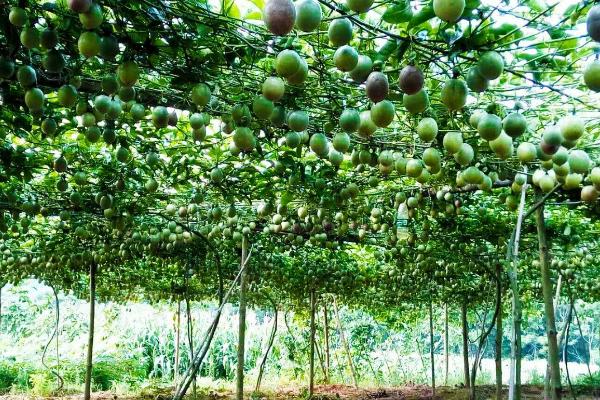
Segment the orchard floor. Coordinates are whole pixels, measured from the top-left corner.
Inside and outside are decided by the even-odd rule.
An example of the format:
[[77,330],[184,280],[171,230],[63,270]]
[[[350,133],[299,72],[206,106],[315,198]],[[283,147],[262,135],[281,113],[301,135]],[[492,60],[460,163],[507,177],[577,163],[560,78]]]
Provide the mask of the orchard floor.
[[[429,386],[421,385],[405,385],[401,387],[369,389],[356,389],[350,386],[340,385],[318,385],[315,389],[314,400],[421,400],[432,399],[432,391]],[[265,392],[260,395],[247,395],[246,399],[257,400],[302,400],[307,398],[305,389],[293,388],[281,388],[276,391]],[[101,392],[93,393],[92,400],[169,400],[171,392],[167,391],[145,393],[138,396],[121,396],[111,392]],[[435,399],[442,400],[468,400],[468,392],[465,388],[449,387],[439,387],[436,391]],[[52,397],[42,397],[22,395],[12,395],[0,396],[0,400],[78,400],[82,398],[82,394]],[[230,391],[210,391],[196,395],[198,400],[230,400],[235,399],[235,394]],[[525,385],[523,389],[523,399],[531,400],[536,399],[543,399],[543,388],[539,386]],[[576,400],[600,400],[600,388],[578,390]],[[495,399],[495,388],[489,384],[488,386],[478,386],[478,399]],[[572,395],[565,390],[563,399],[573,399]],[[504,399],[508,395],[505,388]],[[192,395],[187,398],[192,399]]]

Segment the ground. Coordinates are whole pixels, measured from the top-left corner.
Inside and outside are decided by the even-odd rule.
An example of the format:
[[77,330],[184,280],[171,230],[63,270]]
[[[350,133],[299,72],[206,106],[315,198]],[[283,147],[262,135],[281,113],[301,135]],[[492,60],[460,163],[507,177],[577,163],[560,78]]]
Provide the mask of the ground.
[[[315,389],[315,400],[423,400],[432,398],[432,392],[431,387],[423,385],[405,385],[401,387],[368,389],[357,389],[353,387],[344,385],[318,385]],[[289,400],[306,398],[306,391],[297,387],[290,387],[258,395],[246,396],[254,400]],[[92,400],[165,400],[169,398],[170,391],[166,390],[159,393],[144,393],[138,396],[120,396],[110,392],[93,393]],[[441,387],[436,390],[436,400],[468,400],[468,392],[465,388],[447,387]],[[43,398],[23,395],[14,395],[0,396],[1,400],[29,400],[33,399],[54,400],[78,400],[82,398],[81,394],[58,397],[47,397]],[[235,398],[235,394],[229,391],[211,391],[207,393],[198,394],[198,400],[229,400]],[[528,385],[523,387],[523,400],[543,399],[543,387]],[[600,388],[588,390],[583,390],[576,395],[576,400],[600,400]],[[494,386],[489,385],[485,386],[478,386],[478,399],[493,399],[495,391]],[[575,399],[571,394],[565,392],[563,399]]]

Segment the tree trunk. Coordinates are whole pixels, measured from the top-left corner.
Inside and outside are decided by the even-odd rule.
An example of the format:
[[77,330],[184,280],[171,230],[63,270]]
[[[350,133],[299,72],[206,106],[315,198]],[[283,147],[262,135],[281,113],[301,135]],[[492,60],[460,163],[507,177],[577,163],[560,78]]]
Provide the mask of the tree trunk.
[[324,325],[325,347],[325,378],[324,376],[325,383],[329,383],[330,377],[330,356],[329,333],[329,319],[327,307],[325,301],[323,305],[324,319]]
[[[497,316],[496,323],[495,353],[495,365],[496,387],[496,400],[502,400],[502,353],[503,331],[503,318],[502,307],[500,303],[500,309]],[[500,286],[501,285],[502,280],[502,267],[501,263],[497,263],[497,277]],[[501,297],[502,286],[499,287]],[[499,299],[501,302],[501,298]]]
[[[550,389],[550,366],[547,359],[546,362],[546,370],[544,382],[544,400],[549,400],[551,396]],[[553,303],[554,310],[558,310],[559,306],[561,289],[562,281],[562,275],[559,275],[557,282],[555,295]],[[562,341],[563,341],[567,324],[564,324],[562,331],[558,334],[557,345],[559,352],[562,347]]]
[[174,372],[174,380],[177,381],[179,376],[180,351],[180,330],[181,308],[181,303],[178,299],[177,305],[177,309],[175,317],[175,349]]
[[445,368],[445,372],[444,385],[448,385],[449,365],[449,335],[448,331],[449,327],[448,308],[448,304],[446,302],[445,306],[444,337],[444,342]]
[[468,330],[467,311],[467,307],[466,302],[463,302],[461,306],[461,316],[462,328],[463,350],[463,360],[465,388],[470,388],[469,358],[469,347]]
[[91,391],[93,360],[94,327],[95,321],[95,307],[96,285],[96,277],[97,267],[94,261],[90,264],[89,275],[90,279],[89,288],[89,304],[90,308],[89,313],[89,327],[87,351],[86,368],[84,394],[84,400],[90,400],[91,395]]
[[274,318],[271,333],[268,341],[266,350],[261,360],[259,367],[259,371],[255,388],[255,392],[259,392],[266,363],[270,351],[274,342],[277,330],[278,324],[278,311],[276,305],[274,305]]
[[429,307],[429,326],[430,346],[430,350],[431,372],[432,396],[435,399],[435,369],[434,346],[433,323],[433,303],[430,298]]
[[337,323],[341,341],[344,347],[347,358],[348,365],[351,372],[352,377],[355,388],[358,388],[358,383],[357,378],[352,360],[349,344],[346,340],[342,326],[336,299],[334,298],[333,304],[334,308],[334,311]]
[[[520,298],[518,275],[518,254],[522,223],[524,218],[524,212],[526,196],[528,185],[524,184],[521,189],[520,200],[517,221],[507,248],[507,260],[509,260],[511,265],[509,272],[509,277],[512,294],[511,304],[512,310],[511,356],[510,361],[509,391],[508,400],[521,400],[521,364],[522,344],[521,335],[522,313],[522,306]],[[524,167],[524,173],[527,173],[527,167]]]
[[[236,377],[237,383],[236,388],[237,400],[243,400],[244,396],[244,372],[245,350],[246,317],[246,302],[247,280],[247,268],[243,268],[240,280],[239,309],[238,343],[237,356],[237,372]],[[242,241],[242,247],[241,266],[245,264],[247,257],[247,240],[246,236],[243,236]]]
[[556,326],[553,302],[552,293],[552,287],[549,264],[549,257],[544,214],[544,206],[542,205],[536,209],[536,222],[538,235],[543,296],[546,321],[546,327],[548,342],[548,360],[551,372],[551,397],[553,400],[560,399],[562,390],[560,378],[559,360],[558,351]]
[[314,370],[315,340],[315,324],[316,302],[316,298],[314,290],[311,290],[310,295],[310,348],[309,381],[309,398],[312,398],[314,394]]

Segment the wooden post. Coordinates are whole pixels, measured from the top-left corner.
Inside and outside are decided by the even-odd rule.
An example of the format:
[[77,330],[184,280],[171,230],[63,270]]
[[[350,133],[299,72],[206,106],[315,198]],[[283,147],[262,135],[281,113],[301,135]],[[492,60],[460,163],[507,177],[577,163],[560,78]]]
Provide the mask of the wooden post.
[[463,301],[461,308],[462,333],[463,345],[463,360],[465,388],[470,388],[469,356],[468,322],[467,319],[467,306],[466,301]]
[[433,323],[433,302],[430,298],[429,307],[429,322],[430,350],[431,372],[432,396],[435,399],[435,369],[434,346]]
[[95,321],[95,305],[96,283],[96,279],[97,267],[95,262],[90,263],[89,275],[90,279],[89,288],[89,323],[88,342],[87,351],[86,368],[84,394],[84,400],[90,400],[91,396],[91,386],[93,362],[94,327]]
[[[502,400],[502,354],[503,332],[503,319],[502,304],[500,303],[500,308],[497,316],[496,323],[495,352],[495,358],[496,392],[496,400]],[[502,283],[502,264],[497,262],[497,275],[499,295],[501,296],[502,290],[501,281]]]
[[[512,294],[511,304],[512,308],[512,320],[511,349],[509,387],[508,400],[521,400],[521,361],[522,347],[521,334],[522,312],[522,306],[520,298],[520,293],[518,281],[518,256],[520,237],[522,224],[524,217],[524,212],[526,196],[528,185],[526,184],[522,186],[521,190],[517,221],[507,249],[507,259],[511,264],[511,268],[509,271],[509,277]],[[527,167],[524,167],[524,173],[527,173]]]
[[[246,315],[246,301],[247,279],[247,268],[243,268],[240,280],[239,311],[238,341],[237,362],[237,372],[236,376],[237,380],[236,393],[237,400],[243,400],[244,396],[244,372],[245,350]],[[247,256],[247,248],[248,244],[246,236],[243,236],[242,241],[242,247],[241,266],[243,267],[245,264]]]
[[330,376],[330,356],[329,333],[329,319],[327,306],[325,301],[323,305],[324,319],[325,353],[325,382],[329,384]]
[[309,376],[309,398],[312,398],[314,394],[314,371],[315,339],[315,328],[316,298],[314,290],[311,290],[310,295],[310,353]]
[[448,304],[447,302],[445,305],[444,338],[444,342],[445,368],[445,372],[444,385],[448,385],[449,365],[449,333],[448,331],[449,327]]
[[174,372],[174,380],[177,381],[178,379],[179,371],[180,355],[179,351],[180,345],[180,323],[181,307],[181,303],[178,299],[177,305],[177,309],[175,319],[175,349]]
[[551,376],[551,398],[554,400],[561,399],[562,391],[560,376],[557,336],[555,317],[552,293],[553,295],[552,285],[550,275],[548,247],[544,214],[544,206],[542,205],[536,209],[536,223],[538,235],[540,264],[541,271],[542,287],[546,320],[546,329],[548,341],[548,361],[550,366]]

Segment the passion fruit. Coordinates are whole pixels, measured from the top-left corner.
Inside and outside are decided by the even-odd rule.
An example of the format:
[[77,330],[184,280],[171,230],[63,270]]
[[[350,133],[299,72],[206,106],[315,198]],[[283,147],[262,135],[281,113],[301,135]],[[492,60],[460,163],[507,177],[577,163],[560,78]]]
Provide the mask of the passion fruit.
[[391,124],[394,118],[395,114],[395,108],[392,102],[388,100],[383,100],[372,106],[370,114],[371,120],[379,127],[386,127]]
[[421,113],[426,110],[429,105],[429,98],[427,93],[424,88],[418,92],[412,95],[404,94],[402,98],[403,104],[407,111],[413,114]]
[[596,60],[587,65],[584,71],[583,77],[586,85],[589,89],[596,92],[600,92],[600,60]]
[[352,47],[348,45],[343,45],[336,50],[334,54],[334,62],[339,71],[348,72],[353,70],[356,66],[358,62],[358,52]]
[[535,145],[531,143],[527,142],[522,142],[517,149],[517,156],[520,162],[525,163],[529,163],[535,161],[537,157],[537,153]]
[[277,56],[275,62],[275,67],[277,74],[283,77],[289,77],[297,73],[301,66],[301,58],[296,51],[287,49],[280,52]]
[[442,20],[448,22],[455,22],[459,20],[465,8],[465,0],[433,0],[433,10],[435,15]]
[[460,151],[463,142],[462,133],[455,131],[450,131],[445,134],[443,138],[443,146],[446,151],[450,154],[454,154]]
[[370,111],[362,111],[360,114],[360,122],[357,131],[360,136],[367,138],[371,137],[377,129],[377,125],[372,121]]
[[309,145],[312,151],[320,157],[323,158],[327,156],[329,152],[329,145],[326,136],[321,133],[317,133],[312,135],[310,139]]
[[444,105],[451,111],[456,111],[462,109],[466,103],[468,93],[468,89],[466,84],[462,79],[453,78],[446,81],[441,91],[441,100]]
[[244,127],[238,127],[235,131],[233,135],[233,142],[238,149],[242,151],[249,152],[253,150],[256,144],[256,140],[254,135],[250,128]]
[[339,152],[344,153],[348,151],[350,147],[350,136],[345,132],[338,132],[334,137],[332,141],[333,147]]
[[78,40],[78,47],[80,54],[87,58],[90,58],[95,56],[99,53],[100,49],[100,38],[96,32],[90,31],[84,31],[80,36]]
[[269,30],[272,33],[279,36],[284,36],[291,32],[294,26],[296,18],[296,8],[291,0],[269,0],[266,4],[263,13],[265,25]]
[[373,67],[373,63],[370,57],[363,55],[359,55],[357,64],[353,70],[349,72],[350,77],[356,82],[360,83],[364,82],[372,71]]
[[375,0],[346,0],[346,6],[351,10],[357,13],[364,13],[368,11],[371,7],[374,1]]
[[499,137],[502,132],[502,122],[500,118],[496,115],[492,114],[485,114],[480,120],[477,126],[477,130],[481,138],[487,141],[492,141]]
[[273,102],[261,95],[256,97],[253,102],[253,111],[257,118],[261,120],[265,120],[269,119],[272,114],[274,107]]
[[383,72],[375,71],[370,73],[365,84],[367,97],[375,103],[382,101],[386,98],[389,90],[389,84],[387,76]]
[[503,71],[504,67],[504,61],[501,55],[494,51],[488,51],[481,55],[477,65],[479,73],[485,78],[489,80],[493,80],[499,77]]
[[600,42],[600,5],[596,5],[591,7],[587,14],[586,23],[587,31],[589,36],[595,41]]
[[[133,61],[125,61],[124,63],[120,64],[117,70],[117,74],[120,81],[123,85],[128,86],[133,86],[138,80],[140,71],[138,65]],[[194,100],[194,98],[191,99]]]
[[293,130],[297,132],[301,132],[307,129],[309,124],[309,116],[307,112],[303,111],[294,111],[289,114],[287,122],[288,126]]
[[92,4],[92,0],[68,0],[68,4],[70,9],[74,12],[81,13],[85,13],[89,11],[91,7]]
[[328,30],[328,37],[333,46],[338,47],[345,45],[349,43],[353,36],[353,29],[352,22],[347,18],[340,18],[332,20],[330,24]]
[[347,133],[351,133],[356,132],[360,124],[360,115],[357,110],[351,109],[345,109],[340,116],[339,124],[342,130]]
[[484,77],[480,73],[478,67],[475,66],[470,68],[467,74],[466,78],[466,82],[469,89],[475,92],[480,93],[485,91],[489,86],[489,81]]
[[280,100],[283,96],[285,91],[285,85],[284,81],[280,78],[276,77],[268,77],[265,81],[262,86],[262,93],[264,97],[271,101],[276,101]]
[[438,133],[438,126],[436,121],[432,118],[427,117],[420,120],[417,126],[416,130],[419,137],[423,142],[430,142],[434,140]]
[[87,12],[79,14],[79,18],[82,25],[85,29],[92,30],[98,28],[102,24],[103,20],[103,15],[102,8],[98,3],[93,3]]
[[523,134],[527,129],[527,121],[522,114],[517,112],[514,112],[507,115],[503,121],[503,128],[505,133],[514,138],[515,138]]
[[584,123],[580,118],[575,115],[568,115],[560,120],[559,123],[560,132],[566,141],[577,141],[584,133],[585,128]]
[[295,23],[297,28],[304,32],[311,32],[318,28],[321,22],[322,18],[322,11],[320,5],[317,1],[313,0],[300,0],[295,4],[296,12],[296,19]]
[[412,65],[408,65],[403,68],[400,73],[399,78],[399,86],[402,91],[407,94],[410,95],[414,94],[418,92],[423,88],[424,82],[424,76],[421,70],[417,67]]

